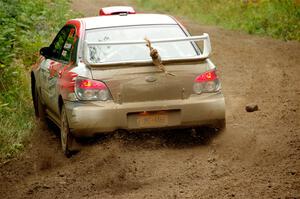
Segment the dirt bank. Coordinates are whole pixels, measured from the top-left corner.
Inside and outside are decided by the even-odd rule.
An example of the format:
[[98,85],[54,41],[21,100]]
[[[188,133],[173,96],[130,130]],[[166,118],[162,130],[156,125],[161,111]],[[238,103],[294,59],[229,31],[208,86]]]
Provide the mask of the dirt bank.
[[[227,120],[227,127],[225,131],[214,135],[211,140],[203,140],[201,136],[195,136],[191,130],[135,134],[121,133],[99,138],[92,142],[86,142],[82,151],[74,157],[67,159],[61,154],[59,137],[53,132],[46,129],[36,128],[35,136],[27,150],[16,159],[0,166],[0,198],[235,198],[300,198],[300,47],[300,42],[286,42],[263,37],[253,36],[233,31],[224,30],[216,27],[200,25],[191,21],[181,18],[180,20],[193,34],[210,33],[213,51],[212,60],[219,68],[224,93],[226,98]],[[83,13],[87,16],[97,15],[99,7],[107,5],[104,0],[75,0],[73,4],[73,9]],[[244,110],[247,103],[257,103],[260,111],[249,113]],[[111,4],[126,5],[126,1],[107,1]]]

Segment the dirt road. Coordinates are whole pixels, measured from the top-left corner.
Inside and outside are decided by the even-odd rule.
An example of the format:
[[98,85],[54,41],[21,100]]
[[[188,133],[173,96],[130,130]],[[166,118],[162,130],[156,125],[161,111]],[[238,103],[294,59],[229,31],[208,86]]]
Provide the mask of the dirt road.
[[[116,134],[99,139],[92,143],[86,143],[82,151],[74,157],[67,159],[62,155],[58,136],[46,129],[36,129],[35,136],[27,150],[16,159],[0,166],[0,198],[300,198],[300,43],[291,41],[287,42],[230,31],[210,26],[204,26],[181,18],[182,23],[194,34],[206,32],[210,34],[213,48],[212,60],[219,68],[226,100],[227,117],[227,127],[225,131],[215,135],[211,140],[204,140],[200,137],[195,137],[191,131],[156,132],[137,134]],[[83,13],[87,16],[97,15],[98,8],[108,4],[102,0],[75,0],[73,4],[73,9]],[[256,103],[259,107],[259,112],[247,113],[244,106],[249,103]],[[111,4],[120,4],[121,1],[107,1]],[[125,0],[121,4],[126,4]]]

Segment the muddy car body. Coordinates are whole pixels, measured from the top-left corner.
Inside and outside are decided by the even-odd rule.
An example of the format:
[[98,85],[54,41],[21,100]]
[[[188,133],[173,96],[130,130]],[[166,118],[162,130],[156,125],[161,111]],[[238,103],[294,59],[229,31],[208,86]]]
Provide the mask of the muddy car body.
[[[225,116],[225,105],[220,82],[216,74],[216,66],[209,60],[210,46],[209,36],[205,34],[192,38],[183,26],[170,16],[154,14],[141,14],[102,16],[69,20],[60,31],[50,46],[41,49],[39,62],[32,68],[32,91],[36,115],[41,118],[47,117],[54,121],[61,129],[61,139],[64,153],[68,154],[71,149],[74,136],[92,136],[98,133],[112,132],[119,129],[131,131],[160,128],[177,128],[181,127],[196,128],[203,125],[218,127],[224,126]],[[149,49],[146,45],[145,36],[151,41],[153,48],[157,49],[164,67],[170,74],[164,72],[154,65],[149,54]],[[204,42],[204,48],[201,50],[196,43],[196,39]]]

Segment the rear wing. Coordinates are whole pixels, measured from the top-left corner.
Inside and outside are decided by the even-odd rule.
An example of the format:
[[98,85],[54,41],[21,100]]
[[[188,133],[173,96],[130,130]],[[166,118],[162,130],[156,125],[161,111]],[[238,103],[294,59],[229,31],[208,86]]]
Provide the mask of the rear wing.
[[[136,64],[141,64],[152,63],[152,59],[146,60],[133,60],[127,61],[111,62],[91,61],[91,56],[90,47],[95,46],[103,46],[124,45],[145,44],[146,46],[146,41],[144,40],[132,40],[130,41],[112,41],[106,42],[108,41],[98,42],[90,42],[84,41],[84,50],[83,59],[84,63],[88,65],[95,66],[100,65],[98,66],[111,65]],[[209,57],[209,56],[211,52],[211,46],[209,34],[205,33],[203,35],[197,36],[181,37],[177,38],[165,39],[156,39],[150,40],[151,44],[164,43],[178,42],[185,41],[203,41],[203,52],[199,55],[193,57],[181,58],[170,58],[164,59],[162,56],[162,62],[177,61],[182,61],[203,60]],[[151,58],[150,55],[149,58]]]

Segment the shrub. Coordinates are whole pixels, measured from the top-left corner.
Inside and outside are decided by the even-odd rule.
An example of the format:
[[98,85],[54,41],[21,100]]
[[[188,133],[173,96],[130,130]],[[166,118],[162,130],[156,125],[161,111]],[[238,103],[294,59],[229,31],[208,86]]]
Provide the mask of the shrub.
[[30,66],[34,63],[37,58],[38,52],[40,48],[49,44],[53,37],[66,21],[74,15],[69,8],[69,2],[64,0],[0,0],[0,92],[0,159],[11,157],[23,148],[24,142],[29,136],[34,126],[34,117],[31,99],[29,81],[29,72]]
[[171,12],[180,15],[184,15],[189,17],[202,23],[219,25],[226,28],[243,30],[251,34],[258,34],[267,35],[285,40],[296,40],[300,41],[300,4],[299,0],[191,0],[187,1],[173,0],[150,0],[146,1],[140,0],[135,0],[139,5],[146,8],[166,12]]

